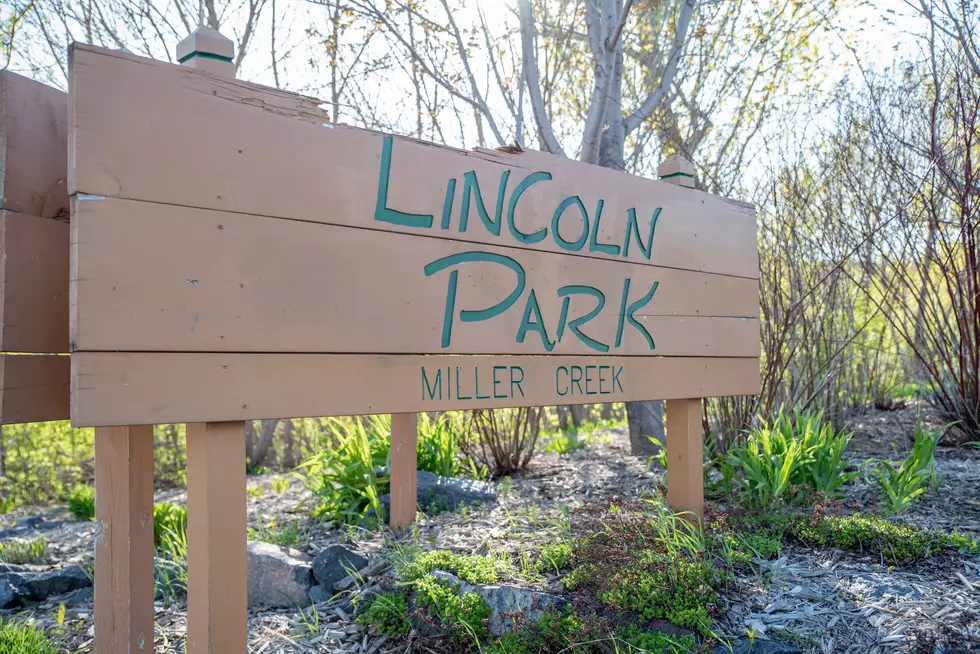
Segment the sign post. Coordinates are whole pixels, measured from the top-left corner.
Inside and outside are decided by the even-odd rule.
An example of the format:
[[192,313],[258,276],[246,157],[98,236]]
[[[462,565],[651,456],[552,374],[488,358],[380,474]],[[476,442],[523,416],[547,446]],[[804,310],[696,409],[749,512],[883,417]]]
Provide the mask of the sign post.
[[[535,152],[464,151],[332,124],[317,100],[235,80],[232,47],[210,31],[199,31],[179,47],[179,59],[202,72],[85,45],[74,45],[71,59],[70,192],[73,198],[70,338],[73,345],[71,415],[76,427],[188,422],[188,652],[242,652],[246,646],[244,420],[391,413],[391,525],[403,528],[415,518],[417,412],[666,399],[670,505],[700,515],[703,505],[701,398],[759,392],[758,258],[754,207],[694,190],[691,163],[670,159],[659,169],[667,184]],[[131,466],[146,458],[134,451]]]

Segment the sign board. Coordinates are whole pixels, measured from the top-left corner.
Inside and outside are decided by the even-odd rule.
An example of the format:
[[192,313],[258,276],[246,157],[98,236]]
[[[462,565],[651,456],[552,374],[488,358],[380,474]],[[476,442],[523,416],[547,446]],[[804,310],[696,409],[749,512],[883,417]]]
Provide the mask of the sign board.
[[72,418],[76,425],[140,424],[679,398],[758,393],[759,382],[758,260],[754,208],[700,192],[535,152],[463,151],[332,124],[312,99],[99,48],[75,45],[71,62],[70,123],[70,190],[73,200],[71,276]]

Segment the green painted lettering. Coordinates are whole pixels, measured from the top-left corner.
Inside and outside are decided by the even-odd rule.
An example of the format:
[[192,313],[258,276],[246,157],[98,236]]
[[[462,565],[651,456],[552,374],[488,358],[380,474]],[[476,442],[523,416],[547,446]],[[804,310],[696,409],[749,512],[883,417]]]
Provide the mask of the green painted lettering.
[[479,386],[479,369],[476,365],[474,368],[475,384],[475,389],[476,399],[482,400],[483,399],[490,399],[491,395],[482,396],[480,395]]
[[569,386],[566,380],[566,384],[565,390],[563,393],[560,389],[560,384],[559,377],[561,372],[564,371],[566,378],[568,378],[569,374],[567,367],[563,366],[559,366],[556,370],[556,393],[560,396],[564,396],[568,394],[569,390]]
[[619,255],[620,249],[619,245],[604,244],[600,244],[597,240],[600,229],[600,222],[604,204],[604,200],[600,199],[597,204],[594,221],[592,228],[589,244],[589,252],[600,252],[613,255]]
[[[571,368],[571,386],[578,386],[578,394],[583,394],[581,383],[583,376],[583,371],[582,367],[573,365]],[[576,371],[579,374],[576,377]],[[573,389],[573,395],[575,394]]]
[[[495,263],[511,269],[517,276],[517,283],[514,290],[502,301],[486,309],[480,310],[463,310],[459,312],[459,319],[463,322],[476,322],[490,319],[504,312],[514,304],[523,292],[526,278],[523,267],[513,259],[496,253],[477,251],[470,251],[450,255],[427,264],[424,268],[425,275],[430,276],[445,269],[459,264],[477,262]],[[454,270],[450,273],[448,285],[441,341],[441,347],[446,349],[450,344],[455,311],[455,304],[458,276],[458,271]]]
[[643,255],[647,260],[651,259],[655,228],[661,211],[659,207],[654,210],[651,218],[650,229],[645,248],[641,237],[635,208],[628,209],[628,219],[623,250],[623,256],[628,258],[631,236],[635,234],[636,239]]
[[547,352],[551,352],[554,347],[555,343],[550,341],[545,327],[536,296],[535,291],[532,289],[529,294],[524,313],[519,328],[516,339],[517,343],[523,343],[526,335],[529,330],[538,333]]
[[387,199],[390,173],[393,139],[390,135],[383,138],[383,145],[375,215],[375,220],[408,227],[427,228],[432,227],[433,216],[425,214],[413,214],[387,208]]
[[613,393],[618,384],[620,392],[623,392],[623,388],[619,380],[619,375],[624,371],[621,365],[613,374],[612,382],[613,384]]
[[609,346],[586,335],[580,331],[580,327],[596,317],[603,308],[605,301],[604,295],[600,290],[590,286],[574,285],[562,286],[558,291],[558,296],[564,298],[560,315],[555,341],[560,342],[562,338],[566,324],[571,295],[576,294],[589,295],[597,299],[597,303],[593,310],[585,315],[568,322],[568,327],[579,340],[594,350],[602,352],[608,352]]
[[[586,210],[581,200],[578,196],[571,196],[564,199],[554,213],[551,225],[552,234],[555,241],[561,248],[570,251],[578,251],[582,249],[588,239],[589,233],[589,218]],[[566,210],[573,205],[577,206],[582,220],[583,226],[582,233],[576,242],[566,241],[560,234],[559,229],[559,223],[562,216]]]
[[461,394],[460,383],[460,367],[455,367],[456,375],[456,394],[458,400],[469,400],[473,399],[472,396],[464,396]]
[[497,388],[498,384],[502,384],[504,380],[497,380],[496,376],[496,372],[499,370],[503,371],[508,368],[505,366],[493,366],[492,370],[493,388],[493,395],[494,399],[504,399],[508,397],[507,395],[503,394],[497,394]]
[[456,183],[456,179],[454,178],[448,181],[445,199],[443,209],[440,227],[444,230],[448,230],[450,225],[451,212],[455,195]]
[[475,198],[477,211],[488,232],[499,237],[502,221],[503,205],[506,188],[511,170],[504,170],[499,183],[496,207],[495,219],[491,221],[484,204],[475,171],[471,171],[464,174],[462,202],[459,227],[459,232],[465,232],[467,228],[471,199],[471,191]]
[[425,400],[427,391],[430,400],[435,399],[436,390],[438,390],[438,396],[441,401],[442,397],[441,369],[438,369],[434,381],[434,385],[430,385],[426,374],[426,370],[424,366],[421,367],[423,385],[422,394],[422,399]]
[[[521,396],[521,397],[525,397],[521,385],[524,379],[524,370],[519,366],[510,366],[510,375],[511,397],[516,397],[514,394],[514,389],[515,385]],[[516,380],[514,376],[515,370],[520,373],[520,378]]]
[[605,381],[603,377],[603,371],[611,369],[611,366],[601,365],[598,371],[599,394],[602,395],[610,394],[610,391],[603,391],[603,382]]
[[590,391],[590,385],[593,380],[590,376],[590,369],[594,370],[598,367],[594,365],[590,366],[588,364],[585,368],[585,387],[586,395],[594,395],[598,394],[597,391]]
[[644,326],[635,319],[634,314],[636,311],[643,307],[651,301],[659,285],[659,282],[654,282],[651,287],[648,293],[638,300],[629,305],[626,313],[627,319],[632,326],[640,332],[647,342],[650,350],[655,350],[655,345],[654,341]]
[[539,242],[545,238],[547,234],[547,228],[543,228],[531,234],[526,234],[517,229],[515,222],[515,210],[518,202],[522,194],[533,184],[542,181],[548,181],[552,179],[552,175],[547,172],[536,172],[529,175],[515,188],[514,192],[509,201],[507,215],[508,228],[513,238],[522,243],[531,244]]

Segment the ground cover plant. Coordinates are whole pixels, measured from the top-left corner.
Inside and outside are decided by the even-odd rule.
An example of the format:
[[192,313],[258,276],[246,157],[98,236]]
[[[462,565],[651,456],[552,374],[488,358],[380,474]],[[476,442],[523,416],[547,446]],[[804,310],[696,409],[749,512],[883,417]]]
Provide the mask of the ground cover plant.
[[4,654],[60,654],[61,648],[38,627],[23,619],[1,618],[0,623],[0,651]]
[[46,561],[48,554],[48,546],[45,537],[41,536],[30,540],[12,539],[0,542],[0,562],[14,564],[38,564]]

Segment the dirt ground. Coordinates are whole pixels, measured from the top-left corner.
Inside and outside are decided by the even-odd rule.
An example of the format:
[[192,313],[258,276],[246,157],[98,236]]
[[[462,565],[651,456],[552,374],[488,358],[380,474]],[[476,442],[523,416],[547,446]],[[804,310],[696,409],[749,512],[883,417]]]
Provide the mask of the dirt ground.
[[[889,567],[869,555],[785,545],[777,561],[757,561],[739,578],[740,591],[724,596],[725,616],[714,626],[721,636],[740,638],[753,631],[757,640],[772,639],[791,643],[806,652],[980,652],[980,557],[949,553],[907,566]],[[527,473],[497,482],[498,503],[487,510],[445,514],[422,519],[414,532],[397,538],[353,528],[339,528],[309,522],[310,498],[300,481],[290,476],[289,490],[276,493],[270,483],[281,475],[249,478],[248,506],[249,526],[300,521],[302,549],[312,555],[331,542],[351,543],[371,553],[410,543],[465,553],[507,553],[519,564],[529,552],[554,540],[573,511],[587,502],[602,502],[615,497],[634,497],[658,483],[661,477],[629,454],[628,438],[623,428],[595,434],[587,447],[564,456],[541,452]],[[352,623],[349,599],[342,597],[304,610],[250,612],[249,651],[253,654],[280,652],[362,652],[372,654],[430,651],[423,637],[394,641]],[[914,524],[980,536],[980,449],[939,447],[936,458],[942,482],[938,491],[928,494],[903,517]],[[850,449],[852,469],[865,469],[869,457],[903,459],[917,420],[917,409],[851,415],[849,423],[856,433]],[[75,563],[91,566],[94,524],[67,522],[46,532],[53,568]],[[94,631],[91,598],[68,604],[62,627],[70,651],[91,652]],[[156,604],[156,652],[181,652],[186,627],[184,607]],[[846,486],[848,504],[873,510],[877,495],[869,479],[860,478]],[[55,629],[60,597],[28,609],[36,621]],[[555,591],[560,589],[556,575],[526,575],[519,582]],[[181,491],[158,492],[157,501],[183,502]],[[67,519],[62,510],[43,511],[49,520]]]

